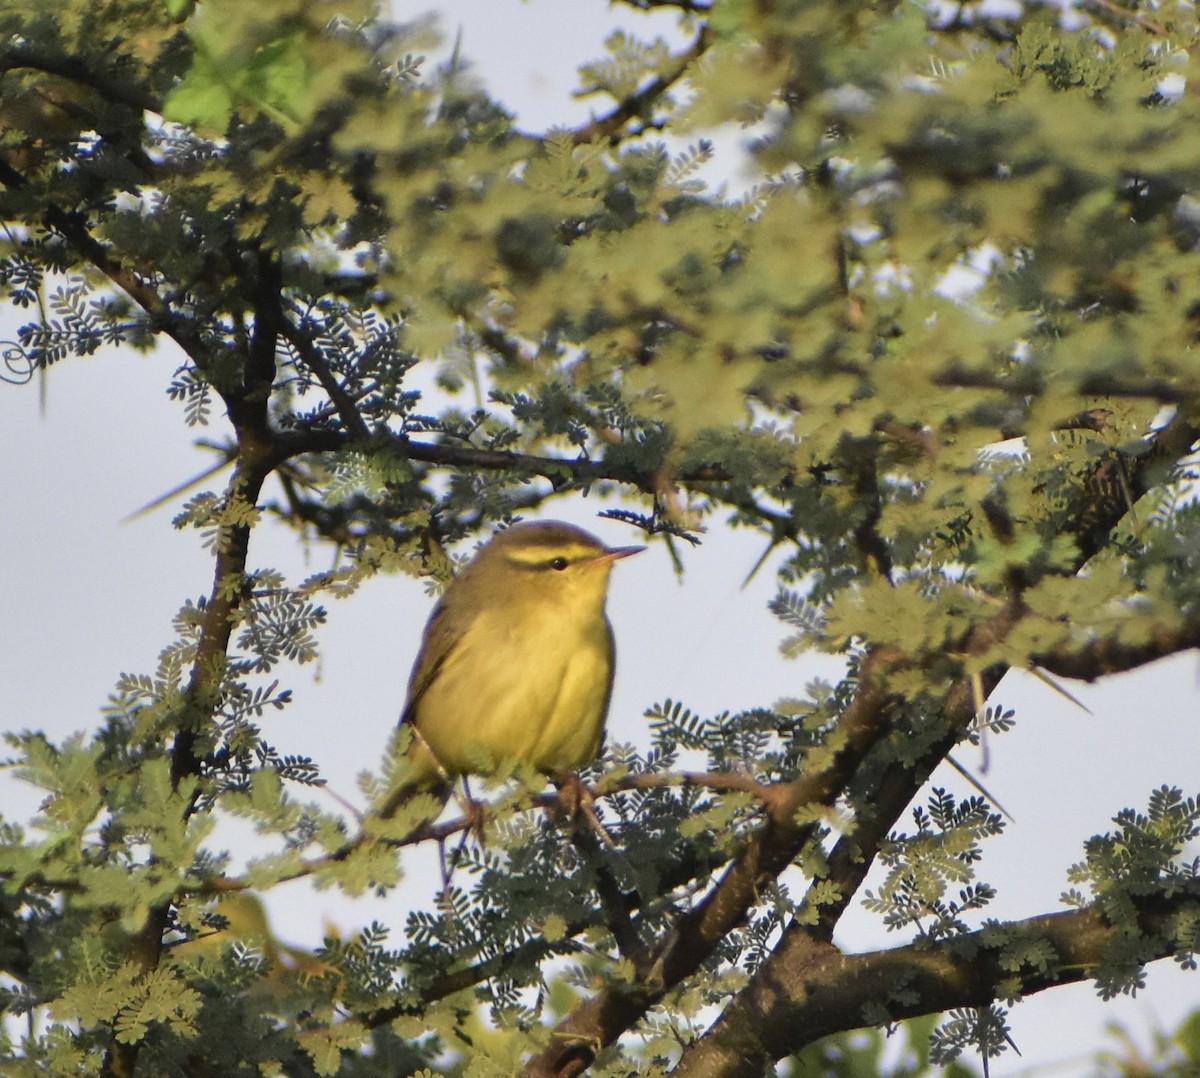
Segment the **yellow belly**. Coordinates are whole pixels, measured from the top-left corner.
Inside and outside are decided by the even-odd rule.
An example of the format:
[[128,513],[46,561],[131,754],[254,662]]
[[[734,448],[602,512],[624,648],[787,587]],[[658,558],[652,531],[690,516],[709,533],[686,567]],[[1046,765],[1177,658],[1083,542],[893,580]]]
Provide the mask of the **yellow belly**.
[[596,757],[601,744],[612,679],[612,648],[609,627],[602,617],[578,628],[561,622],[529,628],[519,635],[499,612],[480,618],[452,648],[434,679],[416,705],[415,726],[446,775],[491,771],[512,760],[546,771],[577,769]]

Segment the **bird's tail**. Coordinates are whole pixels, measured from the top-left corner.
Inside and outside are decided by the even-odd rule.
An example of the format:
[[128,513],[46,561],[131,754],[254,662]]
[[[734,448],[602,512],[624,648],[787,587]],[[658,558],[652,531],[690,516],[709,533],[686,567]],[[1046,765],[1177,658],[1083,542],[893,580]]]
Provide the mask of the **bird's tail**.
[[451,797],[452,783],[423,758],[429,754],[420,751],[424,744],[411,723],[400,722],[390,742],[384,769],[385,777],[369,815],[377,821],[386,821],[388,834],[393,838],[400,831],[407,836],[432,823],[439,817]]

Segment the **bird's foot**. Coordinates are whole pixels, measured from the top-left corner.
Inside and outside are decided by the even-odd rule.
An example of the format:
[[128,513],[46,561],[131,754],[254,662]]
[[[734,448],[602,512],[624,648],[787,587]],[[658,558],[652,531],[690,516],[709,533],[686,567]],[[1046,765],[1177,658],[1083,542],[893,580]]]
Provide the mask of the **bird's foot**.
[[466,818],[468,831],[473,836],[480,846],[486,846],[485,830],[490,816],[489,806],[486,802],[472,799],[467,801],[464,807],[464,814]]
[[584,811],[584,806],[592,807],[594,800],[594,794],[578,775],[572,772],[552,772],[550,777],[558,791],[558,810],[563,816],[574,818]]
[[595,809],[595,795],[577,774],[569,772],[556,772],[550,776],[559,791],[558,811],[568,819],[577,821],[582,820],[593,833],[602,843],[614,850],[617,846],[598,818]]

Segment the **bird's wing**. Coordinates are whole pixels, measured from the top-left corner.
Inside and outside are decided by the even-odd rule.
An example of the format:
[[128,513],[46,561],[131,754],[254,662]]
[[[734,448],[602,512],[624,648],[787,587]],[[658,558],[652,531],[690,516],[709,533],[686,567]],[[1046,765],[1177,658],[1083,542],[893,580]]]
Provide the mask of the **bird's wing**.
[[430,618],[421,648],[415,661],[404,708],[400,720],[401,724],[413,721],[419,701],[433,682],[453,650],[460,634],[450,625],[449,608],[444,597],[436,606]]

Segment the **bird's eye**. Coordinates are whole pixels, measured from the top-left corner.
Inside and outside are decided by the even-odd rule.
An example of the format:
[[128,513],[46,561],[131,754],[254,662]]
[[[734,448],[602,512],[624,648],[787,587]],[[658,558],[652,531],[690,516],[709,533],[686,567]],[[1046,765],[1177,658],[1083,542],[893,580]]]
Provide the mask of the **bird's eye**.
[[567,569],[569,565],[568,559],[560,556],[553,559],[549,564],[551,568],[557,571],[563,571]]

